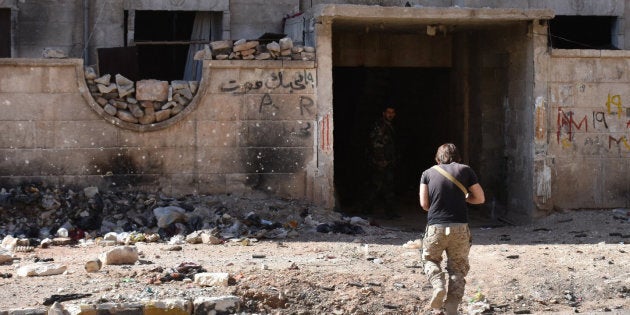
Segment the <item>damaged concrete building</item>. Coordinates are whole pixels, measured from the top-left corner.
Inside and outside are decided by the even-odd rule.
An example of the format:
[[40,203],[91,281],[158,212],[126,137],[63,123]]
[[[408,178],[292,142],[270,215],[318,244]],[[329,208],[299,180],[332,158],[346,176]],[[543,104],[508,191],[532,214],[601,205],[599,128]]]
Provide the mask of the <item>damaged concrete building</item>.
[[[0,187],[35,182],[61,186],[123,187],[164,191],[169,194],[266,193],[282,197],[306,199],[325,206],[351,209],[364,196],[366,131],[385,103],[397,106],[397,125],[402,157],[397,190],[402,204],[417,208],[417,186],[421,171],[431,165],[437,145],[451,141],[461,148],[465,162],[477,170],[488,201],[479,209],[491,216],[522,223],[557,209],[629,207],[630,109],[624,105],[630,97],[630,52],[626,51],[625,28],[630,1],[542,0],[364,0],[348,1],[302,0],[256,1],[234,0],[64,0],[0,0],[0,156]],[[136,93],[149,79],[169,83],[168,92],[184,82],[195,82],[194,95],[177,114],[143,124],[107,114],[86,73],[86,65],[94,68],[99,76],[120,74],[135,84]],[[255,41],[262,46],[289,37],[296,46],[314,48],[314,58],[218,58],[214,52],[197,61],[192,55],[215,42]],[[169,107],[160,103],[156,111]]]

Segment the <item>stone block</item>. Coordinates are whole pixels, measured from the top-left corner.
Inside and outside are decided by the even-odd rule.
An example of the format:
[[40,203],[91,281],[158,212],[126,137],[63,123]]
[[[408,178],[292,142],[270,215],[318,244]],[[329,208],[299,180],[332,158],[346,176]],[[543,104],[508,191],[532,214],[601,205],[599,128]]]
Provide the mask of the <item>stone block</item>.
[[612,82],[628,84],[626,83],[630,81],[630,66],[627,61],[627,58],[599,58],[596,63],[595,76],[598,82],[605,83],[614,83]]
[[75,65],[69,65],[67,66],[63,66],[49,67],[45,73],[47,75],[44,77],[46,80],[43,87],[43,92],[52,93],[77,93],[78,90],[77,85],[77,80],[78,80]]
[[117,136],[118,132],[116,128],[104,120],[97,120],[87,123],[84,121],[63,121],[55,125],[54,136],[55,134],[54,144],[56,148],[95,148],[114,147],[118,141]]
[[169,85],[167,81],[151,80],[141,80],[136,82],[136,99],[139,101],[166,101],[168,97]]
[[0,134],[4,135],[0,139],[0,148],[5,149],[34,148],[36,143],[36,123],[32,122],[16,121],[5,121],[0,124]]
[[241,109],[242,97],[230,94],[209,94],[203,98],[201,102],[192,114],[199,120],[233,121],[239,118],[239,113]]
[[144,307],[144,315],[190,315],[193,310],[193,302],[187,299],[182,299],[172,298],[158,301],[153,300],[145,302]]
[[197,179],[198,185],[198,192],[201,194],[224,194],[228,192],[226,189],[226,174],[199,174]]
[[243,159],[244,149],[240,148],[227,148],[205,147],[200,146],[198,149],[196,162],[198,172],[208,174],[218,174],[241,173],[248,167],[244,164],[248,163]]
[[575,208],[590,208],[597,204],[596,199],[602,197],[597,197],[600,191],[599,182],[591,179],[600,177],[601,171],[601,162],[596,159],[585,159],[573,156],[568,157],[556,157],[555,162],[555,175],[552,181],[552,188],[553,196],[562,196],[562,198],[555,199],[555,204],[560,208],[570,209]]
[[[50,106],[50,101],[57,96],[43,93],[8,93],[0,98],[0,104],[3,108],[2,117],[3,120],[11,120],[18,121],[22,120],[27,121],[48,121],[55,120],[57,113],[55,112],[56,106]],[[0,68],[0,76],[2,76],[1,72]]]
[[0,149],[0,153],[3,157],[0,161],[0,174],[11,177],[16,176],[41,175],[44,163],[48,163],[43,158],[43,150],[26,150],[4,149]]
[[67,270],[67,265],[46,262],[46,263],[39,262],[37,263],[26,265],[19,267],[16,272],[16,275],[21,277],[42,276],[58,275],[61,274]]
[[201,146],[222,147],[234,147],[237,145],[239,124],[235,122],[217,121],[198,121],[196,130],[198,142],[197,144]]
[[589,83],[594,81],[595,75],[596,59],[590,58],[580,59],[582,58],[554,58],[551,59],[550,82],[578,82]]
[[139,256],[138,249],[134,246],[119,246],[102,254],[99,258],[105,265],[131,265],[138,261]]
[[119,136],[117,146],[124,147],[138,147],[157,148],[180,147],[187,147],[195,145],[195,139],[192,137],[184,137],[181,135],[192,135],[195,131],[195,123],[191,121],[184,121],[173,125],[166,129],[156,131],[147,133],[140,133],[129,130],[118,130]]
[[204,272],[202,273],[198,273],[194,275],[194,283],[201,286],[212,286],[227,287],[228,285],[229,277],[229,273],[214,273]]

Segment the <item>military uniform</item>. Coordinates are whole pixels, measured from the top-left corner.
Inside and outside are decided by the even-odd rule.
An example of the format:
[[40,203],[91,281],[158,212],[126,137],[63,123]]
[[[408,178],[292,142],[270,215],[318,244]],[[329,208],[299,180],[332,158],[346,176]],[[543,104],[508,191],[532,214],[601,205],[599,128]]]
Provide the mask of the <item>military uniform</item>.
[[395,188],[394,176],[395,168],[397,163],[396,140],[395,130],[391,122],[382,118],[375,123],[370,132],[369,137],[368,163],[370,167],[371,175],[369,182],[369,191],[365,203],[365,212],[371,212],[374,205],[378,198],[382,198],[385,209],[385,215],[391,217],[395,215],[393,207],[395,197],[394,186]]

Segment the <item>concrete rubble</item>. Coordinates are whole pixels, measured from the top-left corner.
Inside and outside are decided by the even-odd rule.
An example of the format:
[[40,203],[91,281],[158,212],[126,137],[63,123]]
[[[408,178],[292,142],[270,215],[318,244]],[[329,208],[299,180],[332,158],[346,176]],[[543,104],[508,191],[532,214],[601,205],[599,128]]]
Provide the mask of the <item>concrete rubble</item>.
[[115,191],[100,192],[95,186],[76,191],[69,188],[47,187],[29,185],[10,189],[0,188],[0,233],[3,237],[2,247],[10,251],[19,246],[51,246],[72,244],[129,245],[139,242],[153,242],[221,244],[229,239],[275,239],[296,236],[306,231],[314,232],[360,234],[362,225],[369,225],[368,221],[357,218],[344,218],[339,214],[302,201],[271,198],[265,195],[254,196],[212,195],[194,195],[175,198],[158,193]]
[[195,60],[213,59],[220,60],[298,60],[311,61],[315,60],[316,56],[314,47],[306,46],[294,45],[292,38],[286,37],[278,41],[274,41],[264,44],[259,41],[253,40],[249,41],[244,39],[234,41],[230,40],[215,41],[210,43],[210,45],[205,45],[204,49],[197,52],[194,57]]
[[[298,200],[274,199],[265,195],[253,196],[233,196],[229,195],[169,197],[159,193],[116,191],[101,192],[96,186],[75,190],[64,188],[30,185],[10,189],[0,188],[0,233],[3,237],[0,252],[0,261],[14,264],[17,276],[24,277],[57,275],[65,273],[69,266],[53,262],[52,258],[42,259],[34,256],[30,259],[22,261],[14,256],[16,249],[25,246],[47,248],[53,246],[104,246],[101,255],[83,262],[86,274],[98,272],[107,265],[130,265],[143,264],[142,257],[134,244],[159,242],[173,245],[169,250],[181,250],[180,243],[216,245],[234,241],[242,246],[252,246],[261,238],[275,239],[297,236],[301,233],[317,233],[325,225],[327,231],[338,225],[347,229],[355,224],[370,225],[367,221],[357,218],[344,218],[338,213],[323,209]],[[203,287],[226,287],[236,281],[230,273],[208,271],[198,264],[191,262],[185,262],[173,267],[158,266],[152,272],[159,272],[146,282],[155,285],[167,282],[178,281]],[[230,296],[215,297],[199,296],[193,300],[187,299],[138,302],[131,308],[138,312],[150,309],[171,310],[175,307],[189,314],[224,312],[238,310],[241,306],[240,297]],[[60,305],[60,301],[71,301],[91,294],[53,294],[44,305],[52,305],[48,312],[58,314],[84,314],[91,305],[81,305],[78,309],[71,304]],[[126,308],[130,305],[93,305],[96,309]]]
[[189,105],[198,90],[199,82],[175,80],[171,82],[150,79],[134,82],[119,74],[114,75],[114,83],[110,74],[105,74],[99,77],[95,70],[88,66],[84,73],[87,85],[92,96],[105,113],[128,123],[144,125],[162,122],[178,114]]

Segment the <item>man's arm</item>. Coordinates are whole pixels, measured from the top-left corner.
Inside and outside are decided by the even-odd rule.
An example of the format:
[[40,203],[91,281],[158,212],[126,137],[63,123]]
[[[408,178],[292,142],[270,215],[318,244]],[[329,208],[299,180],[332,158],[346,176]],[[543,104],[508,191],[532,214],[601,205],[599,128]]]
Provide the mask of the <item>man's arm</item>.
[[428,190],[428,185],[426,184],[420,184],[419,197],[421,207],[426,211],[429,211],[430,205],[429,195]]
[[465,201],[471,204],[483,204],[485,201],[485,195],[483,190],[480,184],[478,183],[473,185],[468,188],[469,193],[469,197]]

